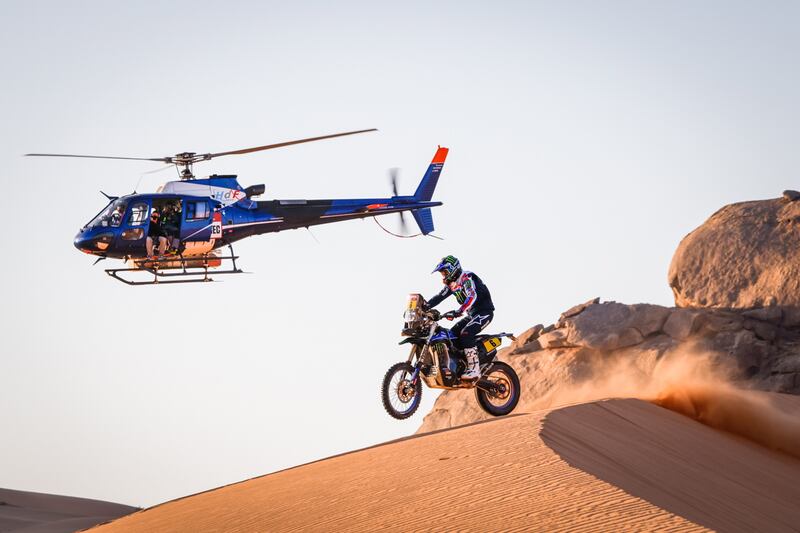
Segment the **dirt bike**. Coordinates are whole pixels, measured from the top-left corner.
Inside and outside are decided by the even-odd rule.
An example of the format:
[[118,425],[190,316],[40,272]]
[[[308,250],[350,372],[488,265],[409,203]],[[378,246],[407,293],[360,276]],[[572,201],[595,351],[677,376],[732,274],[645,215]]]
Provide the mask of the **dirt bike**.
[[455,345],[456,338],[450,331],[437,323],[442,317],[438,311],[429,309],[426,300],[420,294],[411,294],[404,315],[405,324],[401,334],[406,337],[400,344],[411,344],[411,350],[408,360],[394,365],[387,371],[382,383],[381,394],[383,406],[390,416],[401,420],[411,417],[420,405],[423,382],[432,388],[451,390],[462,389],[474,389],[477,401],[483,410],[494,416],[503,416],[512,412],[520,399],[520,385],[518,376],[510,365],[497,360],[497,350],[505,336],[515,341],[513,334],[506,333],[477,335],[480,376],[477,380],[462,380],[460,376],[464,373],[467,364],[463,351]]

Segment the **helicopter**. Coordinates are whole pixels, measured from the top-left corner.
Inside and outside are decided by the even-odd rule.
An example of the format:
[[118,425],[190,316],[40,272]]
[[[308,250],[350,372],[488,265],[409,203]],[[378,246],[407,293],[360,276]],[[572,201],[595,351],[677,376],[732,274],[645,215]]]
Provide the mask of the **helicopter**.
[[[163,184],[156,193],[134,193],[120,197],[105,195],[109,203],[78,231],[73,243],[78,250],[97,257],[95,264],[105,259],[124,260],[125,267],[105,269],[109,276],[129,285],[206,282],[215,280],[208,274],[241,274],[232,245],[237,241],[251,236],[349,220],[399,213],[405,228],[404,212],[410,211],[422,235],[433,236],[434,227],[431,208],[444,205],[432,198],[449,149],[439,146],[413,195],[398,195],[396,175],[392,173],[393,196],[386,198],[253,200],[265,192],[263,183],[242,188],[236,175],[214,175],[198,179],[193,172],[194,164],[222,156],[240,155],[326,139],[377,131],[373,128],[288,141],[250,148],[213,153],[182,152],[172,156],[149,158],[64,154],[30,153],[26,157],[62,157],[151,161],[175,165],[180,179]],[[157,218],[163,213],[169,214],[172,222],[170,234],[161,239],[163,222]],[[145,280],[140,273],[150,274]]]

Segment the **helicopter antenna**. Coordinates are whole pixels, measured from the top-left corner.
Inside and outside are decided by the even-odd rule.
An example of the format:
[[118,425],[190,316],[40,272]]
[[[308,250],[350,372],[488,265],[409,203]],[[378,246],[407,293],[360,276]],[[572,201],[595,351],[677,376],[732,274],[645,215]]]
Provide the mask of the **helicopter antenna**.
[[146,175],[158,173],[174,167],[170,164],[169,166],[165,166],[158,169],[153,170],[140,173],[136,184],[133,190],[134,194],[135,194],[139,187],[144,176]]
[[307,229],[308,232],[312,238],[318,245],[321,244],[320,242],[314,234],[310,229],[310,227],[306,226],[305,229]]
[[23,154],[27,157],[61,157],[130,160],[163,162],[175,166],[181,180],[190,180],[195,178],[193,171],[193,165],[198,162],[207,161],[213,158],[229,155],[240,155],[299,144],[333,138],[376,131],[376,128],[332,134],[277,143],[249,148],[220,152],[199,154],[195,152],[183,152],[171,156],[151,158],[107,156],[64,154],[34,153]]

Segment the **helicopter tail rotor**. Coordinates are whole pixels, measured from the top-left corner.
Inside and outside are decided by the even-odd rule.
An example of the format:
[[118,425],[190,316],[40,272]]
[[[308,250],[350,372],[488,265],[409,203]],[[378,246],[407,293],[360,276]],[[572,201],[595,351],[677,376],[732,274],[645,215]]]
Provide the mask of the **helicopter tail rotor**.
[[[398,191],[398,182],[399,168],[391,168],[389,171],[389,175],[392,188],[393,196],[399,196]],[[403,211],[399,211],[400,223],[400,229],[402,234],[407,234],[407,224],[405,216]]]

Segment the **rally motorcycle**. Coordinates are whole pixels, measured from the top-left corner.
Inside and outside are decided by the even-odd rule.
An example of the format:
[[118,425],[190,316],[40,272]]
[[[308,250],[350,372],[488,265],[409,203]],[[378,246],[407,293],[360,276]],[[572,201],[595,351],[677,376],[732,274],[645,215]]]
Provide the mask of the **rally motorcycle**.
[[505,336],[515,341],[513,334],[477,335],[477,346],[480,369],[480,377],[476,380],[460,380],[467,364],[463,351],[453,343],[456,339],[449,329],[439,326],[437,321],[443,318],[438,311],[429,308],[425,299],[419,294],[411,294],[404,315],[405,324],[401,334],[406,337],[400,344],[411,344],[409,360],[392,365],[383,378],[381,393],[383,405],[389,416],[402,420],[411,417],[420,405],[423,382],[432,388],[451,390],[462,389],[474,389],[476,398],[482,409],[492,416],[502,416],[511,413],[517,405],[520,395],[520,384],[517,374],[510,365],[497,360],[497,350]]

